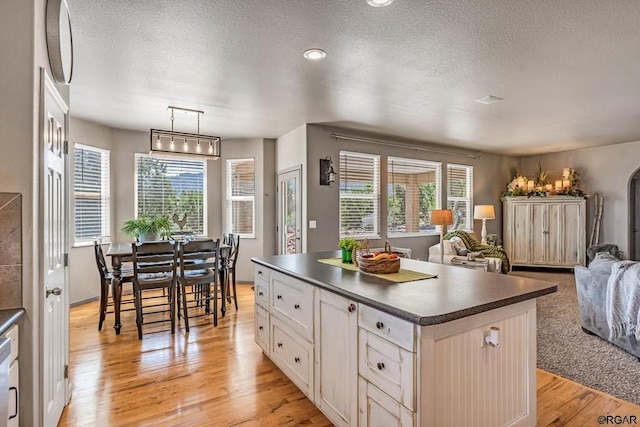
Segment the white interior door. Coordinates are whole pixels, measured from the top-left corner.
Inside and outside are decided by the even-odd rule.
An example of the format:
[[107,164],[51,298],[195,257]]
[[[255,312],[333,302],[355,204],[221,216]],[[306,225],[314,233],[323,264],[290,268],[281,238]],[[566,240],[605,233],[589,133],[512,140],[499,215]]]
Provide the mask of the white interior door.
[[44,299],[41,328],[42,340],[42,382],[43,426],[52,427],[57,425],[67,400],[68,372],[68,336],[69,320],[67,255],[68,251],[68,229],[66,152],[68,144],[68,108],[51,79],[43,69],[41,83],[43,89],[41,125],[43,160],[41,222],[43,229],[43,243],[42,254],[43,281],[42,298]]
[[302,203],[301,190],[301,165],[294,168],[284,171],[278,173],[277,186],[278,199],[277,220],[277,230],[278,254],[293,254],[302,252],[302,228],[301,207]]

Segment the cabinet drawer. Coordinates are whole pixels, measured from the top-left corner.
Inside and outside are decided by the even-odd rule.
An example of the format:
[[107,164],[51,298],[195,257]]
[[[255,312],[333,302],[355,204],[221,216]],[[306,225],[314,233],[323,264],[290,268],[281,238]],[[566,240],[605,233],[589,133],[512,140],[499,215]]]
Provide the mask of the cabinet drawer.
[[407,427],[415,425],[415,413],[404,407],[396,401],[392,399],[383,392],[373,385],[360,377],[359,380],[359,427],[389,427],[400,426]]
[[415,352],[415,325],[411,323],[367,306],[361,305],[358,322],[359,326],[400,346],[412,352]]
[[409,409],[415,411],[416,407],[415,400],[415,381],[414,376],[415,354],[366,330],[360,329],[359,334],[359,374],[377,387]]
[[255,316],[254,320],[255,326],[255,339],[256,343],[260,346],[265,354],[269,355],[269,342],[270,344],[269,335],[270,330],[269,323],[269,313],[263,308],[255,304]]
[[268,282],[257,276],[256,276],[254,280],[254,294],[255,292],[254,298],[255,302],[263,307],[263,308],[268,309],[269,307],[269,286]]
[[271,317],[271,358],[274,362],[303,393],[313,400],[312,394],[313,390],[313,346],[305,339],[301,337],[285,325],[279,319]]
[[270,274],[270,269],[261,265],[257,264],[254,263],[254,278],[260,278],[268,283],[269,282]]
[[3,337],[10,339],[11,343],[11,348],[10,361],[13,361],[18,358],[19,338],[18,324],[14,324],[6,331]]
[[310,285],[285,275],[280,274],[272,271],[271,275],[270,310],[271,314],[276,315],[290,327],[309,341],[313,342],[313,287]]

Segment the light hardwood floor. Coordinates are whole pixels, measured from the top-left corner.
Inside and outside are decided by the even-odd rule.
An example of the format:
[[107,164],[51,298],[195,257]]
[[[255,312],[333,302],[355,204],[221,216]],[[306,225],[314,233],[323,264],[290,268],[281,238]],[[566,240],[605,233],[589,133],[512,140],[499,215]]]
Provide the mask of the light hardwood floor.
[[[134,312],[123,313],[122,335],[116,336],[112,327],[113,318],[110,314],[102,331],[97,331],[98,302],[90,303],[71,309],[71,376],[73,384],[73,396],[61,419],[60,426],[190,426],[331,425],[318,409],[297,389],[261,351],[254,342],[253,321],[253,294],[249,285],[238,285],[239,307],[238,313],[231,307],[215,329],[208,318],[192,319],[190,335],[186,335],[180,322],[174,336],[169,333],[169,323],[146,326],[142,342],[137,340]],[[599,426],[598,416],[634,416],[640,424],[640,407],[593,390],[538,369],[538,426]]]

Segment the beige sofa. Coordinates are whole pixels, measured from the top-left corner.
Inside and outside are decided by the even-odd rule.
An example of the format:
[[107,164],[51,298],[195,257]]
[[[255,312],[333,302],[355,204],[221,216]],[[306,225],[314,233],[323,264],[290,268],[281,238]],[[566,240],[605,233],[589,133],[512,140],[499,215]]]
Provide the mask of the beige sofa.
[[[451,241],[449,240],[443,240],[444,252],[444,256],[443,258],[444,264],[451,264],[451,259],[455,257],[462,257],[462,255],[458,255]],[[488,271],[498,273],[502,273],[502,260],[499,258],[488,257]],[[429,255],[428,262],[440,263],[441,258],[440,255],[440,243],[429,247]]]

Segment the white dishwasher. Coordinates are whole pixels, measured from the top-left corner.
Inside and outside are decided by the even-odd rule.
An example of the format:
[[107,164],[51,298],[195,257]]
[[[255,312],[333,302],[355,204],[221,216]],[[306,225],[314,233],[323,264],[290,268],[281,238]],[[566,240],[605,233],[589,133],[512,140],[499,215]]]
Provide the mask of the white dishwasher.
[[10,357],[11,353],[11,343],[10,339],[4,338],[0,338],[0,427],[7,427],[8,413],[7,415],[8,407],[9,381],[9,365],[11,361]]

